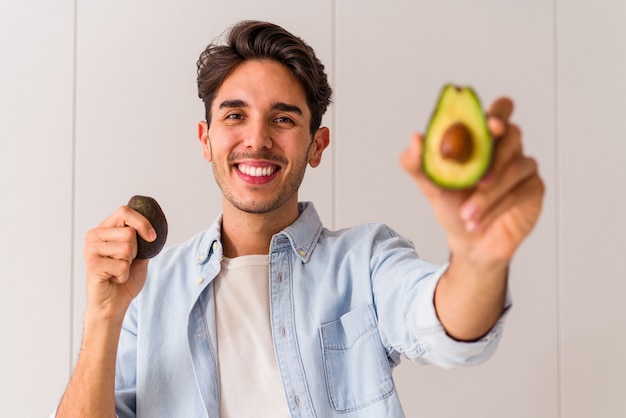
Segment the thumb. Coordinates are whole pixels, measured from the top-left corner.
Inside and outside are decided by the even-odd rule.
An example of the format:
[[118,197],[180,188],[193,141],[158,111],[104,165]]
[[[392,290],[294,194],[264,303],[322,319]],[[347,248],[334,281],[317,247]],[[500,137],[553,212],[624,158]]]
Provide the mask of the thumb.
[[422,169],[423,136],[417,133],[412,136],[410,143],[400,156],[399,161],[402,168],[415,180],[426,197],[430,199],[439,191],[438,187],[427,178]]
[[421,135],[415,132],[412,136],[409,144],[400,156],[399,161],[400,164],[403,169],[414,178],[421,175],[421,163],[422,143],[423,139]]

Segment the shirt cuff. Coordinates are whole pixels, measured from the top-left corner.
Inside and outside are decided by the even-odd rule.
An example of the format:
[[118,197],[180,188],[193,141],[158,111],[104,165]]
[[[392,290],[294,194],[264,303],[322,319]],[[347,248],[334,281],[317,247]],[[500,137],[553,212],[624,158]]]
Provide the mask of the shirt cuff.
[[445,368],[476,365],[487,361],[495,351],[502,335],[503,325],[512,302],[508,286],[507,288],[505,308],[500,318],[488,333],[479,340],[468,342],[455,340],[448,335],[438,317],[435,309],[434,296],[436,287],[441,277],[448,267],[448,263],[442,266],[432,275],[424,280],[416,305],[417,332],[419,341],[419,352],[407,354],[414,362],[422,364],[433,364]]

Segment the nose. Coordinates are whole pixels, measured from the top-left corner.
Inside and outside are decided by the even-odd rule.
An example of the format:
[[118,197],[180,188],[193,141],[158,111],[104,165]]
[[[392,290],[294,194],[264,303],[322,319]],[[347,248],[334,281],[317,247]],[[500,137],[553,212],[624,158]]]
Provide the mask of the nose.
[[264,119],[256,119],[249,122],[245,133],[244,142],[245,147],[252,150],[267,149],[271,148],[273,142],[268,124]]

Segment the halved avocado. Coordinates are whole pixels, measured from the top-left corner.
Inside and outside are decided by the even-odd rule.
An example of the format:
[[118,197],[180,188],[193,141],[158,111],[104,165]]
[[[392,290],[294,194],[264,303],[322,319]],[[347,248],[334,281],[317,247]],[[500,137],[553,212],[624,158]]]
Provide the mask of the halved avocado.
[[138,212],[148,220],[157,233],[157,238],[151,242],[146,241],[137,234],[137,242],[138,246],[136,258],[141,259],[149,259],[155,257],[163,248],[166,242],[168,231],[168,224],[165,215],[157,201],[153,197],[136,195],[131,197],[127,205],[132,209]]
[[434,183],[443,188],[456,189],[465,189],[474,186],[484,174],[490,165],[493,151],[493,142],[487,126],[486,117],[478,97],[472,87],[447,84],[442,88],[438,101],[427,128],[424,139],[422,155],[422,166],[425,173]]

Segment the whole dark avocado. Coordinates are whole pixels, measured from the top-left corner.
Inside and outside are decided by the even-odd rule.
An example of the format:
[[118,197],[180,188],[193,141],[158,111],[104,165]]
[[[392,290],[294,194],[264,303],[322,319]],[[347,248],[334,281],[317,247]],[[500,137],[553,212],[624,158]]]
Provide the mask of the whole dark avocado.
[[438,186],[449,189],[464,189],[473,187],[482,177],[491,164],[493,149],[493,142],[488,129],[485,115],[477,95],[471,87],[447,84],[443,88],[425,134],[424,138],[422,156],[422,167],[426,175]]
[[137,234],[137,240],[138,246],[136,258],[143,259],[150,259],[157,255],[163,248],[167,239],[168,229],[168,225],[167,220],[159,204],[154,198],[146,196],[134,195],[129,201],[127,206],[143,215],[150,223],[157,233],[157,238],[152,242],[146,241]]

